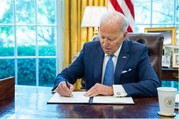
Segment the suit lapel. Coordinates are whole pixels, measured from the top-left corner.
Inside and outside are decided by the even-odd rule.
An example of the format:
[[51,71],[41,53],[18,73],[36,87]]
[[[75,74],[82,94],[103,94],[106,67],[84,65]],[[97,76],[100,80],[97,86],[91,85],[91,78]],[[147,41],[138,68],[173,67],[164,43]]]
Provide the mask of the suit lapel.
[[130,55],[128,53],[129,49],[128,44],[129,43],[125,40],[123,43],[121,50],[119,54],[118,59],[116,66],[114,77],[114,84],[119,84],[119,80],[121,75],[121,71],[122,72],[125,65]]
[[97,78],[97,82],[100,83],[101,83],[102,69],[103,65],[103,61],[104,55],[103,51],[101,47],[98,47],[98,49],[97,53],[95,57],[94,64],[94,79],[96,80]]

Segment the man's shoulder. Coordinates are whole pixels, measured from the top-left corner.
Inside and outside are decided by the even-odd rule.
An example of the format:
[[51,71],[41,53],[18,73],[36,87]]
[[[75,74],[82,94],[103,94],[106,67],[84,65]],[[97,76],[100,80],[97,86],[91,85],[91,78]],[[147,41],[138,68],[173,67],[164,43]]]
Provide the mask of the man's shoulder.
[[87,53],[91,53],[90,54],[93,52],[98,52],[96,51],[102,52],[102,49],[99,41],[89,41],[91,42],[86,42],[83,47],[83,51]]
[[88,41],[90,42],[86,42],[85,45],[88,47],[95,47],[100,45],[100,42],[98,41]]

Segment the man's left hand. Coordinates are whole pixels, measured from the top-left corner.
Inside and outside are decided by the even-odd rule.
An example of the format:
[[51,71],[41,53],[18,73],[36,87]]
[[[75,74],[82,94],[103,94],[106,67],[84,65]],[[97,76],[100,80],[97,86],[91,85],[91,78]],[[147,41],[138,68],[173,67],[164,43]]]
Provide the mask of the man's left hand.
[[113,87],[112,86],[108,86],[98,83],[97,83],[87,91],[84,96],[91,97],[93,97],[99,95],[112,96],[113,94]]

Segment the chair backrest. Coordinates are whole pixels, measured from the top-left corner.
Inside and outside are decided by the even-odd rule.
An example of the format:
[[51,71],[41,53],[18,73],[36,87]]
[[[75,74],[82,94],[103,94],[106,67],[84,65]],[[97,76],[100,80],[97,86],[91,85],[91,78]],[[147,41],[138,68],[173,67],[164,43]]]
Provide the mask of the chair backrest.
[[160,80],[162,79],[162,59],[163,43],[164,38],[163,35],[160,33],[129,33],[128,35],[128,39],[131,40],[133,40],[146,45],[148,48],[148,52],[150,59],[150,61],[157,75]]

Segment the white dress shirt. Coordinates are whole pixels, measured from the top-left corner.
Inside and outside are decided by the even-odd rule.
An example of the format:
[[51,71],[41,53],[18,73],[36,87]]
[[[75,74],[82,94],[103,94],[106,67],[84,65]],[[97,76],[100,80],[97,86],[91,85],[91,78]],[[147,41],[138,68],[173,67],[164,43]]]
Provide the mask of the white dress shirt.
[[[126,96],[127,94],[122,85],[115,85],[115,87],[113,85],[113,90],[114,92],[115,90],[114,95],[115,96],[117,97],[122,96]],[[122,43],[116,52],[115,51],[113,58],[112,58],[114,65],[114,72],[116,67],[118,56],[119,55],[122,45]],[[109,58],[109,55],[107,54],[105,54],[103,63],[102,78],[102,84],[104,79],[104,74],[107,62]],[[119,93],[115,93],[117,90],[118,92]],[[114,90],[114,88],[115,88],[117,89]]]

